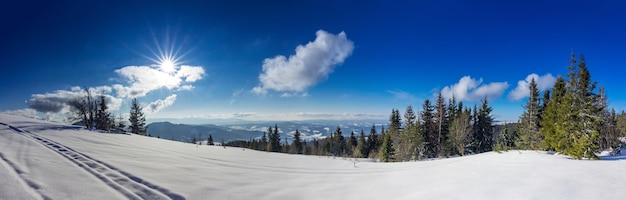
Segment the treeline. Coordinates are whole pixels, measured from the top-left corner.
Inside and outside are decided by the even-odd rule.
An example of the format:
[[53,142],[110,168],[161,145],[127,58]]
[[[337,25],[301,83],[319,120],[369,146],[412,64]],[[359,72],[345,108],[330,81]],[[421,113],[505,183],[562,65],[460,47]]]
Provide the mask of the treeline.
[[357,136],[353,131],[346,138],[339,126],[330,136],[320,140],[314,139],[308,143],[302,139],[299,130],[295,131],[290,145],[286,138],[282,144],[277,125],[265,132],[261,138],[233,143],[239,146],[257,150],[297,154],[373,158],[384,162],[397,161],[406,161],[455,156],[513,149],[553,151],[571,156],[576,159],[586,158],[597,159],[596,153],[601,149],[620,148],[619,138],[626,135],[626,113],[616,114],[615,110],[608,108],[606,95],[602,87],[596,88],[597,83],[592,81],[583,56],[577,58],[572,54],[567,79],[559,76],[551,90],[545,90],[542,97],[533,78],[529,86],[529,98],[519,119],[514,125],[500,125],[498,133],[494,133],[494,123],[487,97],[483,98],[479,106],[465,107],[462,102],[456,102],[454,97],[446,101],[440,92],[433,105],[428,98],[423,103],[421,111],[417,114],[409,104],[401,117],[398,109],[392,109],[387,130],[383,126],[379,134],[374,124],[367,136],[362,129]]
[[108,111],[106,96],[102,94],[98,95],[95,98],[90,89],[85,89],[86,95],[82,97],[75,98],[68,103],[74,116],[69,118],[70,121],[77,121],[88,129],[95,129],[99,130],[124,132],[128,130],[133,133],[144,135],[145,133],[145,117],[141,107],[137,101],[137,98],[132,100],[131,108],[129,118],[130,125],[127,127],[124,120],[120,115],[117,119],[113,114]]
[[387,129],[383,126],[378,134],[376,125],[372,126],[368,135],[362,129],[358,134],[351,130],[349,136],[344,136],[342,129],[338,127],[328,137],[321,139],[314,139],[308,142],[302,139],[301,133],[297,130],[293,133],[292,142],[288,143],[286,138],[281,142],[278,126],[271,127],[258,139],[251,139],[247,141],[239,141],[229,142],[228,145],[248,148],[263,151],[278,152],[296,154],[334,156],[379,159],[384,162],[418,160],[426,158],[448,157],[454,155],[463,155],[469,153],[480,153],[492,150],[493,143],[491,109],[486,98],[482,100],[480,108],[475,105],[473,109],[465,108],[462,102],[456,102],[454,98],[446,102],[441,94],[434,105],[427,99],[423,105],[423,111],[417,115],[410,104],[406,109],[403,122],[398,109],[392,109]]
[[571,156],[576,159],[586,158],[597,159],[596,153],[600,150],[620,147],[619,137],[623,137],[626,130],[626,115],[623,110],[618,116],[614,109],[608,107],[608,99],[603,87],[597,87],[597,83],[591,80],[591,76],[582,53],[578,58],[572,53],[567,78],[558,77],[552,89],[544,92],[541,98],[536,84],[533,79],[529,86],[530,94],[524,112],[520,117],[519,123],[514,130],[502,130],[499,136],[508,138],[502,142],[510,145],[499,145],[506,149],[510,148],[534,150],[548,150]]

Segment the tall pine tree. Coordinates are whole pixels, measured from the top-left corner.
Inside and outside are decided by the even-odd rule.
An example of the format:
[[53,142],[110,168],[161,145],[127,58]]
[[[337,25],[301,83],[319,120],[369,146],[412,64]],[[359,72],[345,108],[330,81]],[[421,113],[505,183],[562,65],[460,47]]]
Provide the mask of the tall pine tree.
[[540,144],[542,140],[539,133],[539,126],[540,106],[539,91],[536,83],[534,78],[532,78],[529,87],[529,96],[527,104],[524,107],[524,112],[520,118],[517,127],[517,131],[518,137],[516,141],[516,146],[520,149],[532,149],[536,150],[540,148]]
[[380,149],[379,155],[379,159],[383,162],[388,162],[393,161],[395,156],[394,154],[395,150],[393,146],[393,142],[391,136],[390,137],[391,132],[390,132],[383,134],[383,141],[382,145]]
[[437,147],[438,135],[435,123],[434,122],[434,107],[431,105],[430,100],[426,99],[423,105],[423,109],[421,113],[421,123],[419,127],[422,136],[424,141],[424,154],[426,157],[433,158],[437,156]]
[[436,157],[440,157],[444,156],[448,154],[445,150],[447,138],[449,122],[448,121],[448,116],[446,104],[442,95],[440,91],[437,97],[437,101],[435,105],[435,123],[437,135],[436,144]]
[[129,117],[130,125],[129,127],[131,132],[136,134],[145,135],[145,127],[144,129],[145,123],[145,117],[143,113],[142,108],[138,103],[136,98],[133,98],[131,105],[130,115]]

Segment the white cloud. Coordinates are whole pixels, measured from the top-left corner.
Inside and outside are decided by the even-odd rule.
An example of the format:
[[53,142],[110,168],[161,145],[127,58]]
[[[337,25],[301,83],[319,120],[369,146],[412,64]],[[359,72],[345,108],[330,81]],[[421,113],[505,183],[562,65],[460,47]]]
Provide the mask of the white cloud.
[[344,32],[335,35],[322,30],[316,32],[316,40],[303,46],[303,45],[296,46],[295,55],[290,55],[289,58],[279,55],[273,58],[266,58],[263,62],[263,71],[259,76],[260,85],[251,89],[255,94],[265,95],[270,90],[285,92],[305,92],[307,88],[316,84],[328,78],[329,74],[333,72],[335,66],[343,63],[346,58],[350,56],[354,48],[353,42],[349,40]]
[[255,116],[257,114],[254,112],[235,112],[237,113],[233,113],[232,112],[231,117],[236,118],[243,118]]
[[281,97],[307,97],[310,95],[306,92],[302,93],[294,92],[292,93],[286,92],[282,94],[281,93]]
[[[79,87],[72,87],[70,91],[66,90],[59,90],[43,94],[35,94],[31,95],[31,98],[27,101],[27,105],[31,108],[39,112],[48,113],[66,113],[70,111],[70,107],[68,103],[74,99],[83,97],[87,96],[87,92],[83,89]],[[101,86],[99,87],[91,88],[89,89],[91,93],[94,98],[99,98],[100,95],[104,95],[108,106],[110,110],[118,110],[121,106],[122,100],[121,98],[117,98],[106,93],[111,92],[111,87],[105,86]]]
[[170,90],[188,90],[192,89],[192,86],[187,84],[183,85],[181,84],[194,82],[201,79],[205,73],[203,68],[183,65],[175,72],[171,73],[165,71],[159,67],[155,66],[128,66],[114,71],[122,77],[126,79],[129,84],[129,86],[118,84],[113,85],[113,87],[116,91],[118,97],[127,98],[132,98],[143,97],[148,93],[155,90],[164,88]]
[[[89,88],[91,94],[95,97],[104,94],[110,110],[119,110],[124,99],[142,97],[155,90],[162,89],[173,91],[193,90],[193,85],[189,84],[202,79],[205,73],[202,67],[184,65],[179,67],[175,67],[170,72],[156,65],[154,66],[128,66],[114,71],[126,81],[126,85],[120,84],[115,84],[111,86],[100,86]],[[71,111],[68,103],[72,100],[83,97],[87,95],[86,91],[81,87],[75,86],[67,90],[59,90],[43,94],[33,94],[27,102],[29,107],[39,112],[48,113],[67,113]],[[173,104],[176,99],[176,93],[163,100],[158,100],[149,104],[145,111],[153,113]]]
[[463,76],[459,81],[459,82],[453,85],[444,87],[441,91],[443,97],[447,99],[454,97],[459,101],[467,100],[468,101],[477,101],[485,97],[485,96],[489,99],[494,99],[501,96],[508,87],[510,85],[506,82],[495,82],[487,84],[482,84],[483,81],[482,78],[478,80],[474,79],[469,76]]
[[175,94],[173,94],[169,96],[162,100],[160,99],[150,103],[144,109],[145,112],[151,114],[156,113],[163,109],[172,105],[176,100],[177,95]]
[[534,73],[529,75],[523,80],[518,81],[517,87],[512,91],[508,94],[508,99],[513,101],[517,101],[529,96],[530,91],[529,88],[530,83],[533,78],[537,84],[537,86],[538,90],[543,91],[548,89],[552,87],[556,81],[556,77],[552,76],[553,75],[549,73],[542,76],[538,75]]

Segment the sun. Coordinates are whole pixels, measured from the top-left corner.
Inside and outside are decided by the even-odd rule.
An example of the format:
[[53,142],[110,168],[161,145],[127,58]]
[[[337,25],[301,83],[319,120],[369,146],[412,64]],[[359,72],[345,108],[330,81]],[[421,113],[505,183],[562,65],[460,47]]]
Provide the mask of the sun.
[[170,34],[165,34],[165,38],[161,41],[157,40],[156,36],[153,33],[154,44],[156,48],[148,47],[148,48],[154,56],[152,57],[145,55],[144,56],[155,63],[152,66],[163,72],[171,74],[176,73],[179,68],[181,64],[181,60],[188,52],[181,53],[182,46],[176,44],[176,37],[170,38]]
[[176,69],[176,65],[172,59],[166,59],[168,58],[163,59],[159,58],[160,62],[159,61],[159,66],[162,71],[168,73],[174,72]]

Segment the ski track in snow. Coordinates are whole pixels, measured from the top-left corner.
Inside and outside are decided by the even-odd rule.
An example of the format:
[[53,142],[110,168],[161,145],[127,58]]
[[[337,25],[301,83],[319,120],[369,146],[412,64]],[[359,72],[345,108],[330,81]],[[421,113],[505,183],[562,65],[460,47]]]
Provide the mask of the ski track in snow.
[[24,172],[16,165],[9,160],[5,158],[5,157],[0,151],[0,165],[4,166],[8,169],[13,169],[8,171],[11,175],[11,176],[15,177],[19,184],[26,187],[21,187],[27,190],[25,191],[34,198],[39,197],[38,199],[45,199],[43,200],[52,199],[38,191],[39,187],[39,185],[38,185],[32,181],[31,181],[23,176]]
[[[138,177],[114,167],[106,163],[90,157],[71,148],[42,136],[21,129],[1,122],[0,124],[8,127],[16,133],[26,137],[59,154],[95,176],[100,180],[129,199],[145,199],[156,200],[161,199],[184,200],[184,197],[169,190],[144,180]],[[18,178],[32,189],[30,192],[38,193],[42,199],[51,199],[42,194],[37,192],[38,186],[21,176],[22,172],[19,168],[8,160],[0,153],[0,160],[14,170]]]

